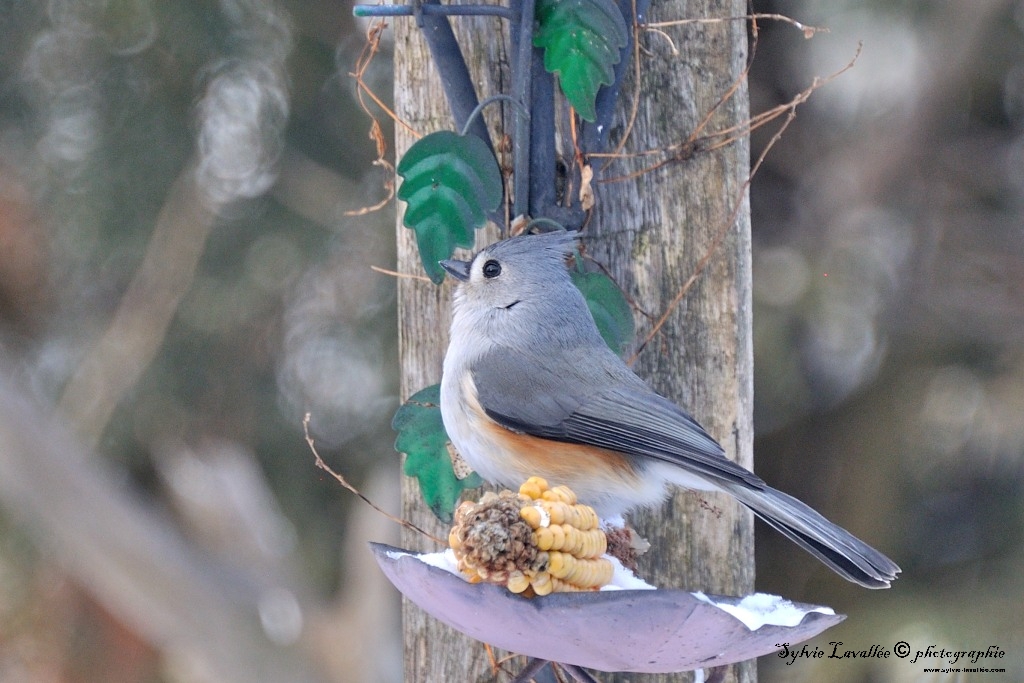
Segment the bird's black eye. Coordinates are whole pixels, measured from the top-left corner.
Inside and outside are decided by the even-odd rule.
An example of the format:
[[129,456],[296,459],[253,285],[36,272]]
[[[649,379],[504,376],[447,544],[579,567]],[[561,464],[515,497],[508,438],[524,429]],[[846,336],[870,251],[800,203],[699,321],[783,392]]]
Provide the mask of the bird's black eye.
[[501,274],[501,266],[499,262],[493,259],[492,259],[485,262],[482,268],[482,272],[485,278],[494,278]]

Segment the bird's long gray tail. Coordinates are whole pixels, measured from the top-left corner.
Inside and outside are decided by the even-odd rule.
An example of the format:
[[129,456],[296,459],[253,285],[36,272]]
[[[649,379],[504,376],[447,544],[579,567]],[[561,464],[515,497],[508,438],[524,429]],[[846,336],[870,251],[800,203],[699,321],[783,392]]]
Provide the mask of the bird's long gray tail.
[[773,528],[806,550],[847,580],[872,589],[887,588],[901,570],[892,560],[824,517],[797,499],[770,487],[754,488],[738,483],[728,483],[721,486]]

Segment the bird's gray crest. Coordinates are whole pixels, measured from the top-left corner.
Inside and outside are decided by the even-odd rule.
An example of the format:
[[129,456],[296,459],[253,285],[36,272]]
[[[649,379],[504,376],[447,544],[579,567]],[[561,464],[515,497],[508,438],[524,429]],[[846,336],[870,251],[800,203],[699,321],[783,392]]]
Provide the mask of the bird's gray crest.
[[473,263],[492,257],[499,260],[510,259],[521,264],[539,263],[545,265],[561,260],[575,253],[578,231],[555,230],[551,232],[514,237],[494,243],[482,249],[469,260],[446,259],[438,262],[446,271],[460,282],[465,282],[470,279]]
[[579,231],[556,230],[551,232],[532,235],[524,235],[497,242],[483,249],[482,252],[499,259],[521,255],[534,254],[540,257],[547,255],[554,257],[563,258],[575,253],[577,241],[579,235]]

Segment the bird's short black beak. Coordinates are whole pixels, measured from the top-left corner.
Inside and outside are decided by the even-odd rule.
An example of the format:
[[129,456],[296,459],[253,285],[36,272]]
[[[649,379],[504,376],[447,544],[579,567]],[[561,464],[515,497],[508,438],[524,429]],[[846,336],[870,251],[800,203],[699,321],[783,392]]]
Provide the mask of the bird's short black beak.
[[470,276],[470,269],[473,261],[465,261],[452,259],[438,261],[442,268],[459,281],[467,281]]

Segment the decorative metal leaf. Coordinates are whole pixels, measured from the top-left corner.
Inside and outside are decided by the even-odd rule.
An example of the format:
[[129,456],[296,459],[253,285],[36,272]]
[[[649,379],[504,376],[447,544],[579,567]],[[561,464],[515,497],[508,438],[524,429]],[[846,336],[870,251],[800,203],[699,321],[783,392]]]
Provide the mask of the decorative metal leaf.
[[455,474],[448,448],[449,441],[440,412],[440,385],[433,385],[414,394],[397,411],[392,421],[392,428],[399,433],[395,443],[395,449],[406,456],[404,473],[417,479],[425,502],[439,519],[447,524],[451,522],[455,506],[463,490],[481,486],[483,482],[475,472],[460,480]]
[[595,101],[600,86],[614,83],[614,67],[621,59],[621,50],[628,43],[628,30],[622,14],[613,0],[538,0],[536,7],[537,30],[534,36],[534,45],[544,49],[544,64],[547,71],[557,75],[562,92],[583,119],[593,122],[596,118]]
[[502,199],[502,178],[497,162],[484,141],[473,135],[462,136],[449,131],[439,131],[423,137],[409,148],[396,169],[403,181],[396,196],[407,203],[403,224],[415,232],[422,263],[430,279],[436,284],[441,284],[445,274],[438,261],[449,258],[456,247],[471,248],[473,244],[473,230],[484,225],[487,213],[497,209]]
[[621,354],[627,345],[633,338],[635,331],[633,316],[629,305],[619,287],[607,276],[599,272],[581,273],[574,270],[571,276],[577,288],[581,291],[604,341],[616,354]]

